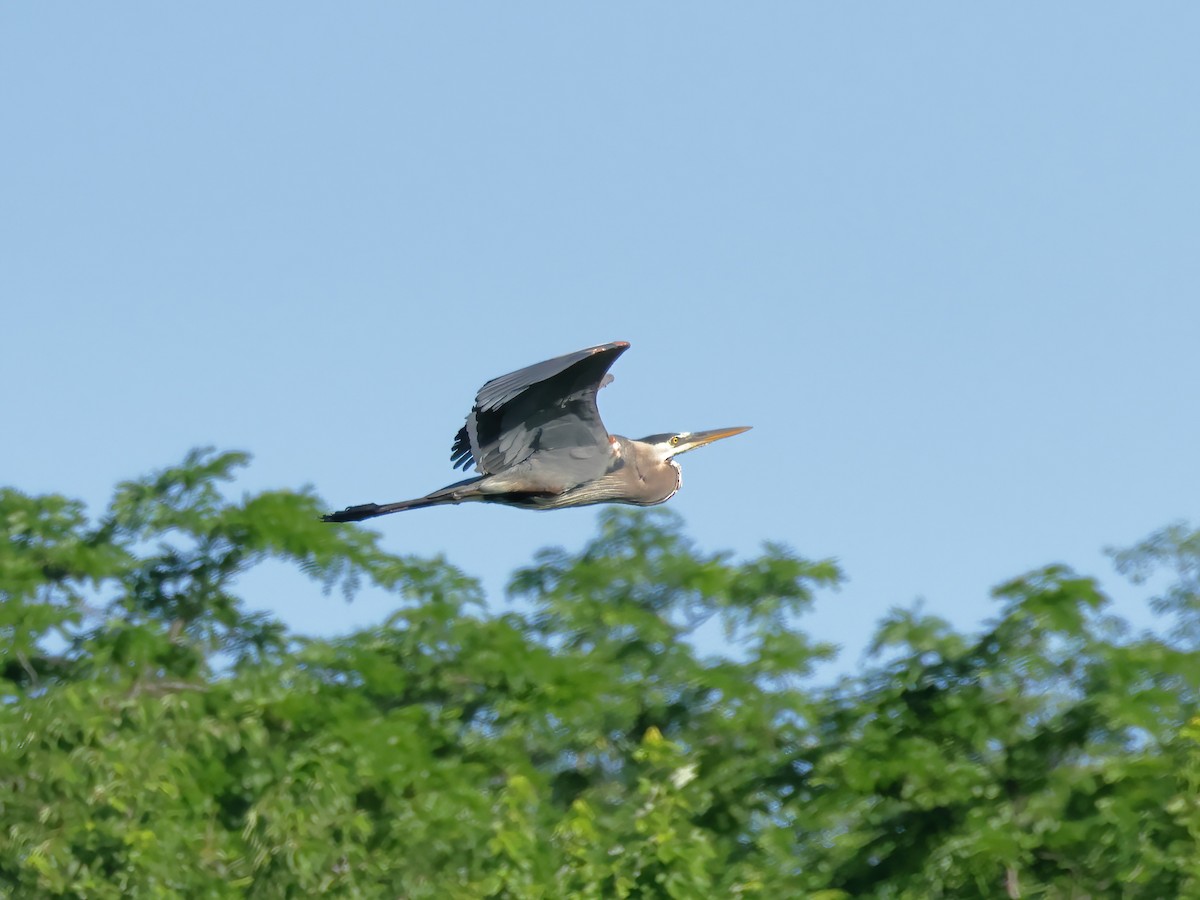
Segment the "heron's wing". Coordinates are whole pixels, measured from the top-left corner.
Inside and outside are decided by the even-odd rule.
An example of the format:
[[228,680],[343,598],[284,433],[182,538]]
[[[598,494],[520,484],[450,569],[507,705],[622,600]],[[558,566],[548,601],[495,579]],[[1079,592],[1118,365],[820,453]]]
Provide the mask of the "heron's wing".
[[581,463],[608,453],[608,436],[596,404],[596,392],[613,379],[606,371],[629,346],[627,342],[613,342],[551,359],[489,381],[480,390],[466,424],[457,434],[450,454],[454,467],[466,470],[473,463],[482,474],[495,474],[526,460],[533,452],[550,450],[571,451],[563,458]]

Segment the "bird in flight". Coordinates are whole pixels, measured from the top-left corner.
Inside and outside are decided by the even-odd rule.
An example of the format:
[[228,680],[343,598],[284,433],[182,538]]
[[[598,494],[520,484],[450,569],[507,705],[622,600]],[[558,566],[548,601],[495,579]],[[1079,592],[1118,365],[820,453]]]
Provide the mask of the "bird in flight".
[[455,469],[474,466],[479,475],[452,484],[418,498],[384,504],[366,503],[323,516],[325,522],[351,522],[411,509],[474,501],[545,510],[612,502],[648,506],[664,503],[679,490],[683,478],[675,456],[750,429],[744,426],[703,431],[656,434],[636,440],[607,432],[597,408],[597,392],[613,380],[608,370],[630,344],[620,341],[585,349],[536,364],[487,382],[479,391],[465,425],[457,433],[450,456]]

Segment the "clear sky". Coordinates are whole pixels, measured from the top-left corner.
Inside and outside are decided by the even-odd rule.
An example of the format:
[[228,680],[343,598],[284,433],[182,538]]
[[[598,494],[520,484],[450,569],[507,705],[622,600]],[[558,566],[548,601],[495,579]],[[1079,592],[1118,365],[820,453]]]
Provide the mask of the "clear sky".
[[[482,381],[541,359],[612,339],[632,341],[600,403],[608,427],[625,435],[749,424],[753,432],[682,457],[686,484],[672,503],[702,547],[752,553],[767,539],[841,561],[852,581],[821,600],[808,628],[855,651],[887,608],[925,597],[927,608],[968,627],[990,614],[990,586],[1057,560],[1096,575],[1136,615],[1141,593],[1125,587],[1102,554],[1200,507],[1200,4],[725,3],[565,4],[233,3],[5,4],[0,11],[0,378],[5,389],[0,483],[105,503],[115,482],[177,461],[196,444],[254,453],[242,489],[314,485],[331,507],[412,497],[451,481],[449,445]],[[506,574],[547,543],[577,546],[594,531],[594,509],[541,513],[464,505],[379,519],[389,549],[446,555],[498,594]],[[381,619],[391,601],[367,598],[349,607],[301,579],[269,571],[250,585],[299,630],[328,633]]]

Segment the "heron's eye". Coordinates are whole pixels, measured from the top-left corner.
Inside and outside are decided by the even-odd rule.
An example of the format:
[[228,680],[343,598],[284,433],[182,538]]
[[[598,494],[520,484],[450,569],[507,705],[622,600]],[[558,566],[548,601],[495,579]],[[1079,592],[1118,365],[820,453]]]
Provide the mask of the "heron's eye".
[[678,445],[680,438],[677,436],[675,436],[670,439],[670,444],[673,445]]

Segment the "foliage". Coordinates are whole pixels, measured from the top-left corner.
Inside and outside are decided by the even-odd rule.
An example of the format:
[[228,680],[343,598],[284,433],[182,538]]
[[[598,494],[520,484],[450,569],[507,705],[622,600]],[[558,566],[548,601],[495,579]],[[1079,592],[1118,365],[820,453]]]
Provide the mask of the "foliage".
[[[110,507],[93,523],[78,501],[0,490],[0,894],[18,896],[535,898],[706,897],[1159,897],[1200,895],[1200,659],[1192,620],[1200,541],[1178,526],[1117,557],[1121,567],[1143,576],[1166,564],[1179,575],[1161,608],[1177,618],[1170,639],[1130,634],[1093,581],[1054,565],[996,588],[997,613],[979,635],[962,634],[918,610],[897,610],[877,628],[871,662],[831,687],[814,686],[811,666],[833,654],[796,625],[818,590],[836,587],[842,575],[832,562],[806,560],[775,544],[748,561],[697,550],[670,512],[607,510],[583,550],[547,549],[513,575],[508,609],[489,612],[477,583],[444,561],[391,555],[368,530],[321,525],[314,495],[278,490],[230,500],[222,489],[246,457],[198,450],[180,465],[118,487]],[[397,612],[379,626],[334,639],[303,638],[248,606],[237,591],[239,576],[267,560],[283,560],[348,598],[365,585],[395,593]],[[692,639],[701,630],[725,634],[728,653],[705,657]]]

